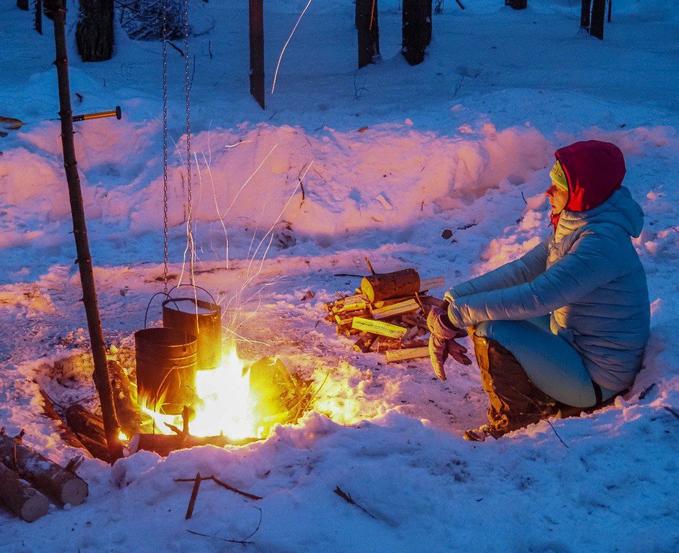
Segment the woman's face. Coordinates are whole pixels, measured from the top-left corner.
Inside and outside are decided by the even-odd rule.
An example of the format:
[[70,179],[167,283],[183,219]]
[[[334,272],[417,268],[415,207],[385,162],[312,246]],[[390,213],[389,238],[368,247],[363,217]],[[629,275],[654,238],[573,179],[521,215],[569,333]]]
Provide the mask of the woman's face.
[[560,214],[566,206],[568,199],[568,191],[559,186],[557,186],[553,181],[551,185],[547,190],[546,193],[552,208],[552,213],[556,215]]

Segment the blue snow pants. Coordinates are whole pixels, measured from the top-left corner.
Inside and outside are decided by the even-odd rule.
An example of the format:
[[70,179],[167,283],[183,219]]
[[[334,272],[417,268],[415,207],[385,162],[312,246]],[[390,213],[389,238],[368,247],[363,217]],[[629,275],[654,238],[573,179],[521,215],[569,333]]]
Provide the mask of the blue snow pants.
[[[551,397],[562,403],[575,407],[586,408],[594,406],[597,402],[595,391],[590,375],[577,351],[564,339],[551,333],[548,316],[524,321],[488,321],[480,323],[476,328],[476,334],[496,341],[513,354],[535,386]],[[617,392],[601,388],[603,402],[613,397]]]

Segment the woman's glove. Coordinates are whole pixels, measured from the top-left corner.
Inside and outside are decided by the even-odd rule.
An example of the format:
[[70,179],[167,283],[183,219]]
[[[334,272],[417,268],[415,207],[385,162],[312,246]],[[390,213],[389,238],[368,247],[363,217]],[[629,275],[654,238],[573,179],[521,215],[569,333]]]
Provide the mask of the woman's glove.
[[446,380],[446,376],[444,368],[445,362],[450,354],[457,362],[466,365],[470,365],[471,361],[465,354],[467,350],[465,347],[457,343],[455,339],[467,335],[466,331],[451,324],[446,309],[434,306],[430,311],[427,318],[427,326],[430,332],[429,347],[430,359],[436,376],[441,380]]
[[465,326],[463,323],[463,319],[459,309],[457,306],[455,298],[451,290],[447,290],[444,295],[444,301],[448,303],[447,310],[448,319],[452,325],[459,328],[463,328]]

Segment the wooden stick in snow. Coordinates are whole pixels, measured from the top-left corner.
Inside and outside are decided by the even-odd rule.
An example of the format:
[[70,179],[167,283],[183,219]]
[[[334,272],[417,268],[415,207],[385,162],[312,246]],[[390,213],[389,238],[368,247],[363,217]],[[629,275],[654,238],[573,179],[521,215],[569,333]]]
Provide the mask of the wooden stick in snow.
[[185,516],[185,520],[191,519],[193,512],[194,508],[201,482],[202,481],[200,473],[198,472],[195,477],[191,495],[190,499]]
[[48,512],[49,502],[45,495],[36,490],[27,483],[20,479],[19,475],[11,469],[0,463],[0,499],[15,515],[28,522],[31,522],[43,516]]
[[3,434],[0,437],[0,461],[13,470],[22,478],[29,481],[38,489],[62,504],[78,505],[84,502],[88,494],[88,486],[84,480],[28,447],[22,444],[20,438],[13,438]]

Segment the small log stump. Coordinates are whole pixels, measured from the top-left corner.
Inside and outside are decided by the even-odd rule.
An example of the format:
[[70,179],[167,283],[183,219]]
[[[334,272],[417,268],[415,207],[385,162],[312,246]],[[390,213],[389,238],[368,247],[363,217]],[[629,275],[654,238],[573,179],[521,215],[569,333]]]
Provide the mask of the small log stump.
[[0,463],[0,499],[15,515],[28,522],[31,522],[43,516],[48,512],[49,502],[45,495],[36,490],[27,483],[20,479],[19,475],[11,469]]

